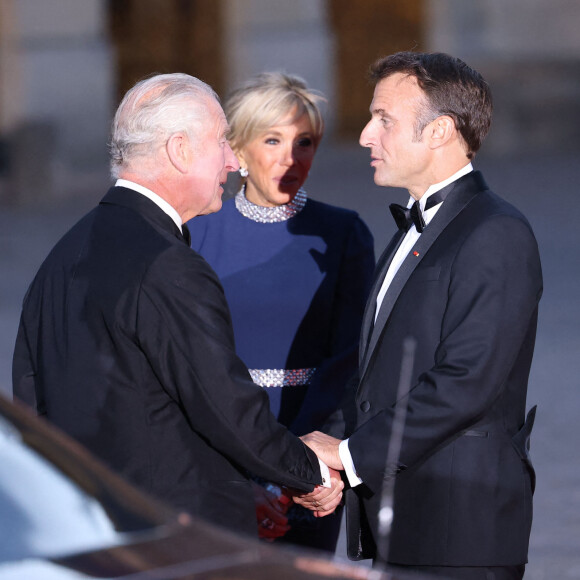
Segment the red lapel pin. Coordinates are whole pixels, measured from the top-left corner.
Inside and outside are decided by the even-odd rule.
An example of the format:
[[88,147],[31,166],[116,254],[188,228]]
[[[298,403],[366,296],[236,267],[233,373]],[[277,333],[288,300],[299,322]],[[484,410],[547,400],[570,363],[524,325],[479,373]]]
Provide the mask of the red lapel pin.
[[420,256],[419,255],[419,252],[415,251],[413,251],[413,255],[416,257]]

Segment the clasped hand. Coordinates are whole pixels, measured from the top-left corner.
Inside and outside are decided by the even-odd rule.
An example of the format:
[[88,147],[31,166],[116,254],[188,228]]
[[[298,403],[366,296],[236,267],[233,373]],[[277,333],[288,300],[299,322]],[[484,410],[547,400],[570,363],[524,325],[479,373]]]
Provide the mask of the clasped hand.
[[288,506],[286,501],[290,495],[296,504],[300,505],[312,511],[315,517],[322,517],[333,513],[342,500],[342,492],[344,485],[339,472],[343,468],[338,452],[339,440],[317,431],[301,437],[302,441],[312,449],[329,467],[331,483],[331,487],[316,486],[314,490],[307,494],[285,489],[281,497],[276,497],[265,490],[260,486],[254,483],[254,489],[256,500],[260,538],[271,540],[284,535],[290,528],[286,514]]
[[331,487],[316,486],[314,490],[307,494],[301,494],[297,493],[292,495],[294,502],[312,511],[315,517],[323,517],[333,513],[340,503],[342,499],[342,492],[344,484],[338,471],[329,467],[331,483]]
[[324,463],[335,470],[343,470],[344,468],[339,453],[339,445],[342,441],[319,431],[315,431],[300,437],[304,444],[311,448]]

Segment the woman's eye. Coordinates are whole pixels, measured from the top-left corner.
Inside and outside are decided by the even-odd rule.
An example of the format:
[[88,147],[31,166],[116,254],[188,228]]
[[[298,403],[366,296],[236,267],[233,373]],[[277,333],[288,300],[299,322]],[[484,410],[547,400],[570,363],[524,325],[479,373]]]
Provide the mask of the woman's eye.
[[275,145],[279,143],[278,139],[274,138],[267,138],[265,141],[266,144]]

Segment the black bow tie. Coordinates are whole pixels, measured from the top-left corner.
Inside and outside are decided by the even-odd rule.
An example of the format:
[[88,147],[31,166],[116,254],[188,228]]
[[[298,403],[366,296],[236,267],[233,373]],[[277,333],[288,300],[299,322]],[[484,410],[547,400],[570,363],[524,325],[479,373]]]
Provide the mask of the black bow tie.
[[409,208],[396,204],[390,204],[389,208],[399,229],[407,232],[414,223],[417,232],[421,233],[425,227],[425,223],[421,213],[418,200]]
[[191,235],[189,230],[187,224],[183,223],[182,226],[182,235],[184,239],[188,246],[192,245],[191,244]]
[[[406,232],[414,225],[418,233],[422,233],[426,225],[423,218],[419,203],[419,201],[415,201],[415,203],[409,208],[396,204],[390,204],[389,208],[394,218],[398,228]],[[448,187],[436,192],[428,198],[424,209],[427,210],[441,203],[445,198],[449,190]]]

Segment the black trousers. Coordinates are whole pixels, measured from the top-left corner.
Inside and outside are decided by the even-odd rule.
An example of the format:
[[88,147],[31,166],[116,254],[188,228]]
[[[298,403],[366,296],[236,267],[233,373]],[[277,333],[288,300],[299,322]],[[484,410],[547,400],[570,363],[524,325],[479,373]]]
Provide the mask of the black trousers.
[[397,572],[401,572],[401,580],[411,580],[416,577],[417,580],[433,578],[439,578],[453,580],[520,580],[524,577],[525,565],[513,566],[481,567],[457,567],[435,566],[401,566],[388,564],[387,570],[394,575],[393,580],[397,580]]

